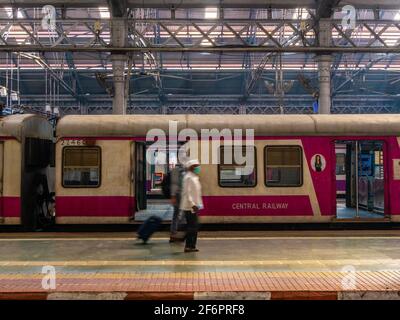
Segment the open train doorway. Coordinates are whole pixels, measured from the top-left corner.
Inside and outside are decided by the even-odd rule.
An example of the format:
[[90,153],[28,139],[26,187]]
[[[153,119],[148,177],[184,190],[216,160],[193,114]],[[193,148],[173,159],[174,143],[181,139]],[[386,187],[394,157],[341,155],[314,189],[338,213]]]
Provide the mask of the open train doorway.
[[348,219],[366,220],[385,219],[385,183],[384,160],[384,142],[375,140],[363,140],[359,141],[335,141],[336,159],[336,205],[337,211],[336,218],[341,220]]
[[172,219],[173,209],[170,199],[166,198],[162,190],[162,183],[168,173],[178,165],[178,147],[175,148],[167,144],[164,149],[160,147],[154,151],[148,152],[150,145],[143,142],[136,142],[135,188],[136,192],[136,206],[135,221],[143,221],[152,216],[157,216],[162,218],[163,220],[168,221]]

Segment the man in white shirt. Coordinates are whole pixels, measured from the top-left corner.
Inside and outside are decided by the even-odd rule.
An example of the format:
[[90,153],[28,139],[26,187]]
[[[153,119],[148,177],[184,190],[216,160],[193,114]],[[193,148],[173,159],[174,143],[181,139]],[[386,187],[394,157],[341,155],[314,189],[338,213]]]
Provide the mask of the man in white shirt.
[[200,166],[198,160],[188,160],[185,165],[187,172],[183,180],[182,193],[180,208],[185,214],[187,224],[186,243],[184,251],[187,252],[195,252],[199,251],[196,247],[197,240],[198,224],[198,216],[199,210],[203,208],[202,196],[201,189],[201,185],[199,180]]

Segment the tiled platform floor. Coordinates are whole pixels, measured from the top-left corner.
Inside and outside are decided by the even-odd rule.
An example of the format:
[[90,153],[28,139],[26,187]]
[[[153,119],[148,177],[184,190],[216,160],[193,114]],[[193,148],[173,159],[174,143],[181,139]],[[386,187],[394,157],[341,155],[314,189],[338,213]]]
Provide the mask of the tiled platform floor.
[[[55,298],[57,294],[82,293],[112,294],[120,292],[119,298],[192,298],[215,292],[237,292],[263,294],[275,299],[295,297],[299,298],[338,298],[341,293],[380,292],[400,299],[400,231],[351,231],[289,232],[215,232],[201,233],[198,246],[201,252],[184,254],[182,244],[168,244],[167,234],[160,234],[147,245],[142,245],[127,234],[22,234],[0,234],[0,298],[12,298],[19,294],[26,298]],[[44,266],[54,266],[56,273],[56,290],[46,290],[42,288],[42,281],[45,275],[42,271]]]
[[[56,290],[46,290],[42,288],[43,274],[1,274],[0,279],[0,298],[13,297],[12,293],[28,293],[32,296],[42,293],[46,293],[46,298],[51,298],[56,294],[69,293],[122,293],[124,299],[128,296],[135,299],[148,298],[149,294],[161,298],[170,298],[172,294],[176,295],[183,294],[183,298],[191,298],[207,293],[222,293],[233,292],[242,293],[251,292],[256,297],[255,292],[261,295],[270,294],[269,298],[281,299],[287,297],[297,298],[300,292],[303,298],[338,299],[339,294],[372,292],[376,294],[380,292],[390,296],[399,298],[400,288],[400,272],[393,271],[381,272],[355,272],[353,281],[347,281],[349,273],[337,272],[224,272],[220,273],[200,272],[174,273],[165,272],[161,273],[144,273],[136,272],[130,273],[58,274],[56,278]],[[65,298],[62,294],[59,298]]]

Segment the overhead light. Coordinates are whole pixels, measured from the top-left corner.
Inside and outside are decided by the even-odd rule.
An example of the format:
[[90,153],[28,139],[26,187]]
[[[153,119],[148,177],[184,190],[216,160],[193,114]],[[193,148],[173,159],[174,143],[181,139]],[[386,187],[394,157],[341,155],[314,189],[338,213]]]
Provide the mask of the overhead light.
[[216,7],[206,7],[205,10],[205,19],[217,19],[218,17],[218,8]]
[[400,20],[400,10],[399,10],[394,17],[394,20]]
[[17,17],[18,19],[22,19],[25,18],[23,11],[20,9],[18,9],[17,12]]
[[[8,18],[12,19],[13,17],[14,19],[14,15],[13,8],[11,7],[4,7],[5,12],[6,11]],[[25,16],[23,12],[19,7],[16,11],[17,13],[17,17],[15,18],[20,19],[26,18],[25,17]]]
[[211,46],[212,45],[207,39],[203,39],[201,43],[199,44],[202,46]]
[[104,19],[109,19],[110,17],[110,13],[108,7],[98,7],[99,11],[100,17]]
[[7,95],[7,88],[3,86],[0,86],[0,96],[2,97],[6,97]]

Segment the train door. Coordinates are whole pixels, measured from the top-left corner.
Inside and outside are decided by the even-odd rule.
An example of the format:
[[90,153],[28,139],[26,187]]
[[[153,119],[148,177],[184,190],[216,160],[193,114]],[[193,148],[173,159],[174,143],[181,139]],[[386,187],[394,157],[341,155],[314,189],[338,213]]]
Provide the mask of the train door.
[[139,145],[140,151],[137,151],[136,164],[136,194],[138,207],[135,216],[135,221],[142,221],[151,216],[158,216],[164,220],[172,220],[173,210],[170,200],[165,197],[162,190],[162,182],[166,176],[176,165],[178,161],[178,147],[174,147],[170,145],[166,144],[165,148],[160,146],[148,153],[148,145],[143,143]]
[[138,211],[147,209],[146,185],[146,146],[144,142],[136,142],[135,145],[135,187],[136,209]]
[[[345,151],[344,162],[337,159],[336,165],[337,207],[337,219],[381,219],[385,218],[385,214],[384,210],[385,206],[384,201],[385,179],[384,167],[383,163],[384,159],[384,142],[375,140],[362,140],[360,141],[336,141],[336,149],[339,144],[346,147]],[[345,181],[338,183],[341,175],[337,173],[345,173]],[[344,197],[339,197],[339,193],[344,190]]]
[[154,200],[153,203],[162,202],[166,202],[163,195],[162,190],[162,182],[165,176],[169,171],[169,165],[170,155],[167,144],[165,148],[159,147],[153,152],[148,154],[150,158],[147,164],[147,195],[148,199]]
[[3,173],[4,175],[3,167],[4,159],[4,146],[3,142],[0,142],[0,223],[2,223],[4,218],[3,205]]
[[51,164],[52,147],[53,141],[49,140],[34,138],[25,138],[23,150],[21,194],[21,201],[22,205],[21,212],[22,225],[29,230],[39,230],[44,227],[51,226],[54,222],[52,196],[49,189],[49,175],[53,172],[48,168]]

